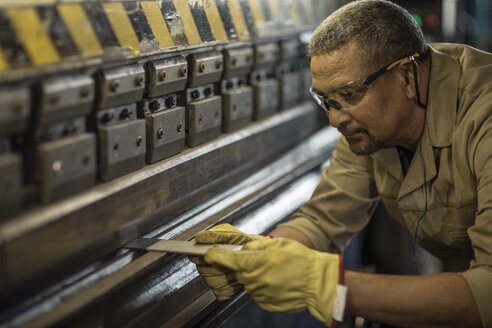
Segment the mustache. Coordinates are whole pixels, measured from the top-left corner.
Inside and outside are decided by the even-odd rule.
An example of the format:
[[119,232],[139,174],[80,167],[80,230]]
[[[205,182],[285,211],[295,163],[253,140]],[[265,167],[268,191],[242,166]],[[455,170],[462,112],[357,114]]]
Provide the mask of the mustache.
[[338,127],[338,130],[341,134],[346,135],[351,135],[356,133],[360,133],[369,134],[367,130],[363,128],[359,127],[352,128],[347,125],[349,124],[343,124]]

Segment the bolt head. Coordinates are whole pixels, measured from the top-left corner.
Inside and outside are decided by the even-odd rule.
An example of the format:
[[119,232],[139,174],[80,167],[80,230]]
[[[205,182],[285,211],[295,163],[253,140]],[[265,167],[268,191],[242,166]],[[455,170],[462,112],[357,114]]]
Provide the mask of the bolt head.
[[217,59],[215,63],[215,67],[218,69],[221,68],[222,64],[222,59]]
[[50,96],[49,97],[48,102],[49,100],[50,105],[55,105],[59,102],[60,98],[59,95],[55,94]]
[[119,80],[113,80],[110,84],[110,89],[112,92],[116,92],[119,86],[120,85]]
[[179,70],[178,71],[178,76],[181,77],[185,77],[187,74],[187,68],[185,66],[181,66]]
[[139,147],[141,146],[143,140],[142,136],[137,136],[136,141],[136,146]]
[[63,174],[63,167],[64,169],[63,161],[59,160],[57,160],[52,163],[52,170],[55,175],[60,176]]
[[85,156],[83,158],[83,164],[86,165],[90,164],[91,160],[91,155],[89,154],[85,154]]
[[120,119],[124,120],[129,119],[132,113],[131,109],[125,108],[120,112]]
[[144,76],[141,74],[140,74],[136,76],[135,81],[136,85],[138,86],[142,86],[144,82]]
[[81,98],[85,98],[89,96],[90,94],[90,89],[87,87],[82,87],[79,92],[80,99]]
[[14,112],[19,114],[23,112],[22,111],[24,107],[24,103],[21,99],[17,99],[13,101],[11,107]]
[[155,100],[153,101],[149,104],[149,108],[151,111],[155,111],[159,109],[160,109],[161,105],[159,101]]

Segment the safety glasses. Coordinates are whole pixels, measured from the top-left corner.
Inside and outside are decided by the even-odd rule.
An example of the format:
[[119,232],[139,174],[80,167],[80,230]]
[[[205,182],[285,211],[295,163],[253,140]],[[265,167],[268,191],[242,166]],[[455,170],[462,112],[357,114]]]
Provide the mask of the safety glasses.
[[362,78],[345,83],[332,89],[329,93],[334,99],[328,98],[328,96],[315,89],[311,86],[309,90],[314,100],[328,113],[330,107],[331,107],[337,110],[347,110],[362,97],[370,85],[376,81],[381,75],[395,67],[406,58],[409,58],[412,62],[414,69],[415,81],[417,89],[419,105],[420,103],[420,97],[418,90],[416,79],[416,65],[415,57],[419,57],[419,53],[410,53],[373,73],[363,79]]

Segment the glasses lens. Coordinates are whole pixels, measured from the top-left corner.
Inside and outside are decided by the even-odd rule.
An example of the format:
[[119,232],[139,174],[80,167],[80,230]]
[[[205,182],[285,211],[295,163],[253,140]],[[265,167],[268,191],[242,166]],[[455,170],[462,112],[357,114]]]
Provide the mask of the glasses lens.
[[326,96],[320,94],[311,87],[309,91],[310,91],[311,95],[317,104],[321,107],[327,112],[328,112],[330,107],[334,107],[335,109],[339,109],[341,108],[340,104],[335,101],[326,98]]
[[325,101],[328,106],[332,107],[337,110],[341,110],[342,109],[342,105],[337,101],[329,99],[326,99]]

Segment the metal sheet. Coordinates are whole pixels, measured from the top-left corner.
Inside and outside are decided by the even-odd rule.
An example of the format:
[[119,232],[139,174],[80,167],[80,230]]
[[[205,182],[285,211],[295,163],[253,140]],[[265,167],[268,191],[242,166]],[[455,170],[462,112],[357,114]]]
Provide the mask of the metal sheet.
[[167,240],[147,238],[139,238],[124,246],[125,248],[141,250],[161,252],[182,254],[198,256],[204,256],[209,249],[215,248],[232,251],[238,251],[242,249],[242,245],[216,244],[199,244],[190,241],[176,240]]

